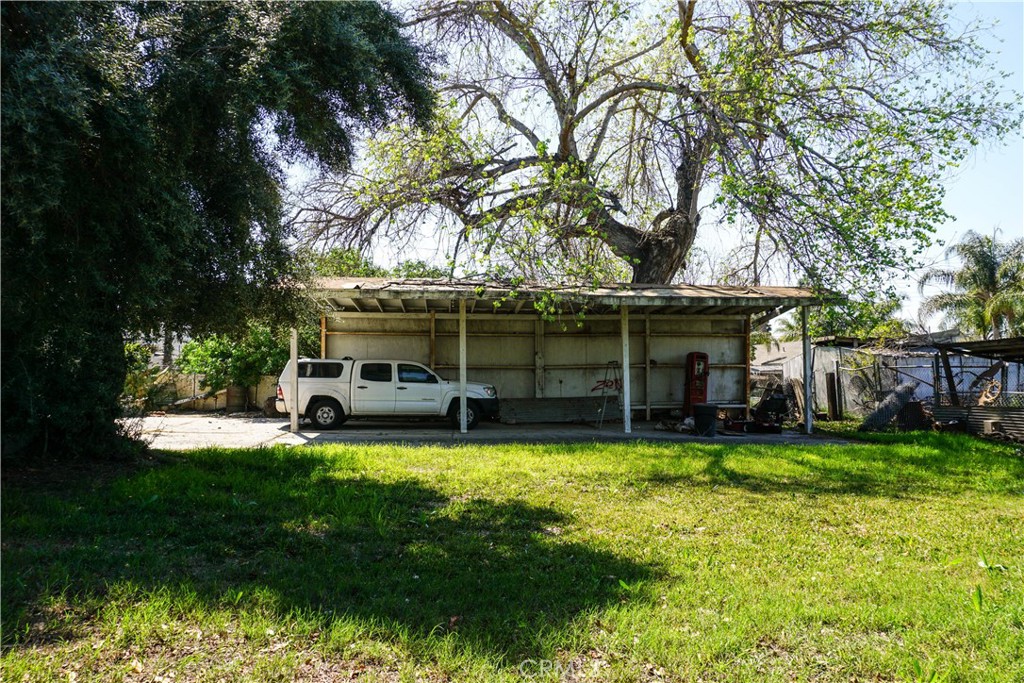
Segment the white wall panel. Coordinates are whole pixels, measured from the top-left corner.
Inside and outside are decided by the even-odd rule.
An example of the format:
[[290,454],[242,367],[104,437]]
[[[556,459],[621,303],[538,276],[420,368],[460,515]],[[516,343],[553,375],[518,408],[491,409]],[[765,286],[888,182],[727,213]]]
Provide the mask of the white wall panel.
[[[746,341],[744,335],[744,318],[664,316],[650,316],[651,383],[649,401],[656,406],[682,405],[684,390],[684,365],[688,352],[701,351],[709,355],[711,370],[709,399],[717,401],[742,401],[745,394]],[[549,397],[601,397],[601,383],[616,376],[609,369],[609,361],[621,361],[620,322],[616,319],[591,319],[578,328],[574,321],[543,323],[544,396]],[[536,384],[534,375],[535,351],[534,318],[472,318],[468,319],[468,379],[493,383],[504,398],[534,398]],[[347,318],[342,313],[328,319],[327,357],[398,358],[430,363],[430,321],[427,317],[403,318],[401,314]],[[634,407],[642,408],[648,399],[645,383],[645,323],[643,311],[633,309],[630,321],[630,373]],[[442,377],[453,378],[458,374],[458,320],[436,319],[435,324],[435,366]]]

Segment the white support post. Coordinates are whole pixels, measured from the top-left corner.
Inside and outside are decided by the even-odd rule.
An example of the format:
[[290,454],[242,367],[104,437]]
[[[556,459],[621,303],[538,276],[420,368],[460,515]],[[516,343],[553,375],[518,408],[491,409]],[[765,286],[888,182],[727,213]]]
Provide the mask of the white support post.
[[467,399],[466,395],[467,387],[467,363],[466,358],[467,352],[466,329],[466,303],[465,299],[459,299],[459,370],[460,432],[463,434],[467,433]]
[[541,319],[537,319],[534,323],[534,388],[535,398],[543,398],[545,395],[545,368],[544,351],[545,343],[544,328],[545,322]]
[[801,306],[801,315],[802,344],[803,362],[803,380],[805,433],[813,434],[813,417],[812,394],[813,371],[810,339],[808,331],[808,306]]
[[292,370],[290,393],[291,393],[290,420],[290,431],[294,433],[299,431],[299,419],[298,408],[300,399],[299,394],[298,355],[298,334],[296,328],[291,328],[290,333],[290,358]]
[[621,305],[621,312],[622,363],[622,387],[624,431],[627,435],[631,433],[631,397],[630,374],[629,330],[629,318],[627,305]]

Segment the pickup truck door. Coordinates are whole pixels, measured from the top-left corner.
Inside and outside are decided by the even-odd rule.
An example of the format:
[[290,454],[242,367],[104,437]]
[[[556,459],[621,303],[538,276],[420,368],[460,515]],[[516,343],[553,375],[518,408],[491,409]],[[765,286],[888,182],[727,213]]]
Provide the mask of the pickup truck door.
[[397,363],[397,375],[396,398],[395,409],[397,414],[425,414],[436,415],[440,414],[441,386],[436,375],[425,367],[414,363]]
[[395,413],[396,388],[393,362],[359,362],[353,370],[352,381],[352,409],[354,415],[385,414],[389,415]]

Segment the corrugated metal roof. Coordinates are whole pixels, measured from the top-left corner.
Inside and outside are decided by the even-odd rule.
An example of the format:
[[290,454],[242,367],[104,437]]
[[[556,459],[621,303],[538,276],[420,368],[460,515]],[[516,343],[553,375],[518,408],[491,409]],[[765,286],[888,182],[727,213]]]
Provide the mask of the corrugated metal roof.
[[618,284],[593,287],[528,284],[513,285],[486,281],[366,278],[324,278],[311,285],[310,293],[334,311],[370,313],[437,312],[457,310],[457,301],[464,299],[471,304],[475,313],[535,314],[532,303],[551,293],[562,310],[609,313],[624,305],[645,308],[644,312],[731,315],[778,314],[798,306],[822,304],[823,299],[808,289],[792,287],[736,287],[713,285],[652,285]]
[[935,344],[936,348],[952,353],[1008,362],[1024,363],[1024,337],[1017,337],[993,340],[967,341]]

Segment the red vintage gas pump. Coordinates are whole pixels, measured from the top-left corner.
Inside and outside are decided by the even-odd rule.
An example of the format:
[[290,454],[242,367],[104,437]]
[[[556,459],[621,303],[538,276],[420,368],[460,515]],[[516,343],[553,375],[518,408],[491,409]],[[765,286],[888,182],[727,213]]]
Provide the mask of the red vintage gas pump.
[[693,405],[707,403],[708,370],[709,371],[708,355],[701,352],[691,352],[687,354],[683,412],[684,416],[693,416]]

